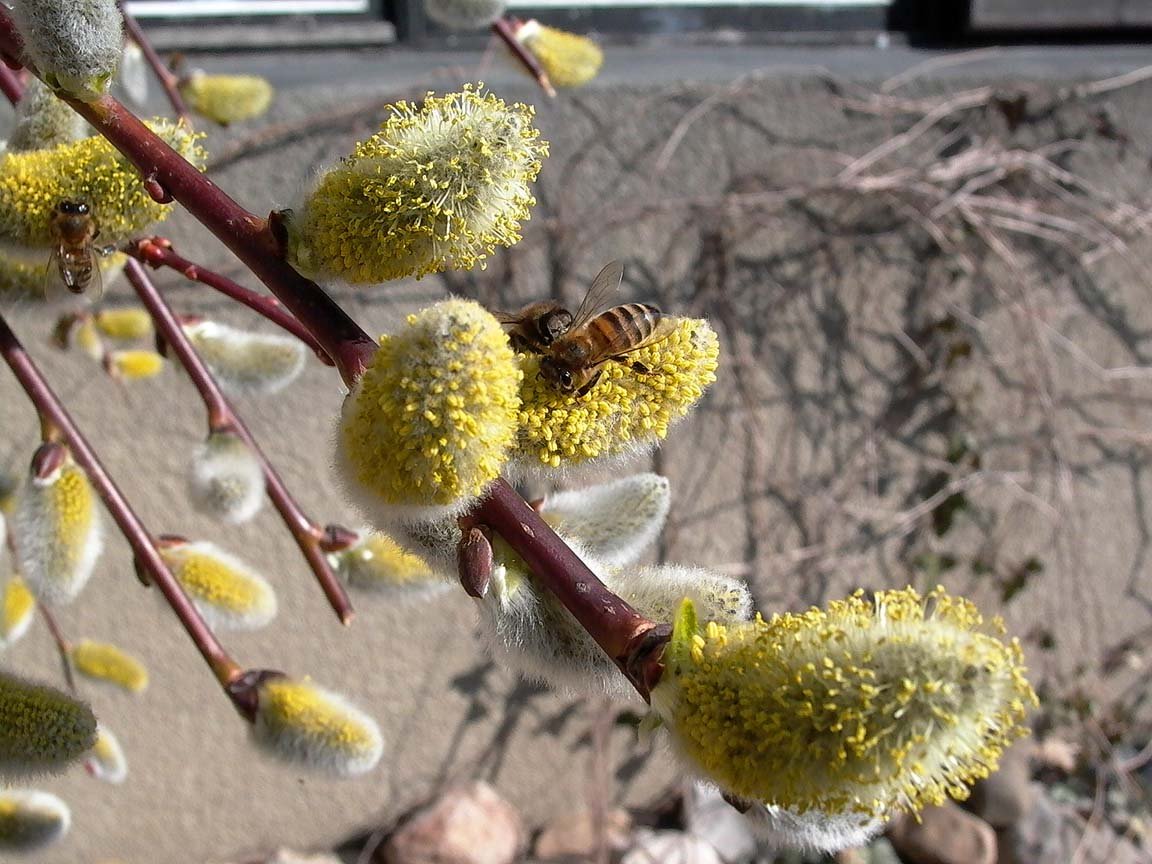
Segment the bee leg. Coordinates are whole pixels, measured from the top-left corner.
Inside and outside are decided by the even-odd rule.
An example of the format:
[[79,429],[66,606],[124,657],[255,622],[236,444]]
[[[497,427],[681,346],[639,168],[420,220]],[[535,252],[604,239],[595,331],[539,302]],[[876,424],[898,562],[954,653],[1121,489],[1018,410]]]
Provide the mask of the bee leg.
[[638,361],[630,361],[623,357],[616,357],[611,359],[613,359],[620,363],[628,365],[630,369],[638,374],[648,374],[652,371],[648,366]]
[[590,380],[575,393],[576,397],[581,397],[590,391],[598,381],[602,373],[599,369],[590,379]]

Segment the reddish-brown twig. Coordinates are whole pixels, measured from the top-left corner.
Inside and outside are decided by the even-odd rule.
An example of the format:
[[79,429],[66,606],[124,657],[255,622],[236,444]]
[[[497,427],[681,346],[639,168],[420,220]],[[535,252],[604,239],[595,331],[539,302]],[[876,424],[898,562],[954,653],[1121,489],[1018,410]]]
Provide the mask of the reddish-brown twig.
[[647,619],[606,588],[600,580],[529,505],[501,478],[492,485],[488,494],[471,512],[473,519],[497,531],[521,557],[547,588],[551,590],[622,671],[641,695],[648,700],[651,689],[659,680],[663,670],[661,659],[664,647],[670,635],[670,627]]
[[40,415],[48,418],[64,437],[77,463],[82,467],[133,551],[139,566],[147,572],[153,584],[157,586],[217,678],[225,686],[241,675],[243,670],[227,653],[187,596],[158,553],[153,539],[68,413],[59,399],[51,389],[5,319],[0,314],[0,353]]
[[504,42],[514,56],[525,68],[549,97],[556,97],[556,92],[547,74],[534,54],[525,47],[516,37],[516,32],[523,25],[518,19],[502,17],[491,25],[493,33]]
[[332,537],[332,532],[309,519],[287,489],[282,480],[264,455],[255,439],[225,397],[211,373],[197,353],[173,313],[139,262],[130,258],[125,267],[125,274],[151,315],[158,332],[171,348],[186,371],[200,395],[208,412],[210,432],[230,431],[243,439],[261,464],[267,493],[296,542],[334,611],[343,623],[349,624],[354,613],[346,593],[333,572],[321,545]]
[[17,105],[22,98],[24,90],[23,84],[13,70],[0,61],[0,89],[13,107]]
[[118,4],[128,37],[139,47],[151,69],[164,90],[171,105],[176,114],[191,127],[190,113],[179,90],[177,78],[159,56],[136,20],[125,8],[123,2],[119,0]]
[[309,331],[285,310],[277,298],[253,291],[216,272],[207,269],[184,258],[175,252],[170,241],[162,237],[149,237],[132,241],[121,248],[125,253],[155,268],[165,266],[175,270],[188,279],[205,285],[243,304],[299,339],[311,348],[318,358],[327,365],[334,365],[332,360]]

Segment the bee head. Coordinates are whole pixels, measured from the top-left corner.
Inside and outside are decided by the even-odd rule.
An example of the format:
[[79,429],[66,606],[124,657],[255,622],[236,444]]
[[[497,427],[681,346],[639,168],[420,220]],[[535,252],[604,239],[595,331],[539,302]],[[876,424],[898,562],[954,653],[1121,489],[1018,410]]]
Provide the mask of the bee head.
[[69,215],[88,215],[90,211],[89,205],[85,202],[81,201],[63,200],[57,206],[57,210],[62,213]]
[[550,357],[544,357],[540,363],[540,374],[552,385],[563,392],[571,392],[574,388],[574,380],[571,371]]
[[537,322],[538,335],[541,343],[546,346],[551,344],[566,333],[570,327],[573,317],[571,313],[564,309],[554,309],[541,316]]

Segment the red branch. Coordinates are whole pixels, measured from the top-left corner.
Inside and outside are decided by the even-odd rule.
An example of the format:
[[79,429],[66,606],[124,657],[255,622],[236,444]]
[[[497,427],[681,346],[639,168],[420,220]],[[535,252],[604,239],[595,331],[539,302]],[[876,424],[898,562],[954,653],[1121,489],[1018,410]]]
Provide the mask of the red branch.
[[191,127],[190,113],[179,91],[178,80],[157,53],[135,19],[124,6],[122,0],[118,0],[118,4],[126,31],[129,37],[140,49],[153,72],[164,90],[173,109],[181,119]]
[[23,84],[13,70],[3,63],[0,63],[0,89],[13,107],[18,104],[22,98],[24,89]]
[[139,566],[146,570],[220,682],[226,685],[243,671],[230,657],[189,599],[158,553],[153,539],[40,372],[4,318],[0,314],[0,352],[41,416],[46,418],[61,432],[77,462],[84,470],[133,551]]
[[331,533],[308,518],[282,481],[239,416],[234,411],[172,312],[140,263],[131,259],[125,265],[125,274],[151,315],[159,333],[172,348],[200,395],[208,411],[210,428],[212,432],[230,431],[242,438],[260,462],[263,471],[267,493],[295,540],[330,604],[342,622],[348,625],[353,617],[352,606],[345,591],[333,572],[320,544],[330,538]]
[[610,591],[534,510],[503,479],[497,479],[487,496],[472,510],[471,517],[497,531],[522,558],[532,571],[557,597],[624,673],[645,700],[664,671],[660,659],[670,634],[670,627],[647,619]]
[[556,97],[556,92],[547,74],[536,57],[516,38],[515,34],[522,24],[519,20],[502,17],[492,24],[492,30],[496,36],[502,40],[514,56],[525,68],[549,97]]
[[162,237],[152,237],[132,241],[121,250],[127,254],[155,268],[165,266],[175,270],[188,279],[205,285],[241,303],[304,342],[325,365],[334,365],[332,360],[309,331],[285,310],[277,298],[253,291],[216,272],[209,270],[182,257],[173,249],[170,241]]

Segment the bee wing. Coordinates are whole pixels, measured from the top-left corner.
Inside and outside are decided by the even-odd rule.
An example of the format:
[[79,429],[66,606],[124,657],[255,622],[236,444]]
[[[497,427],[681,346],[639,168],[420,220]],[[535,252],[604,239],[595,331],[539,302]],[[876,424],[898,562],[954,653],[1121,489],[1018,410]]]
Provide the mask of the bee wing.
[[613,304],[621,283],[624,271],[623,264],[617,260],[606,264],[595,278],[589,290],[573,318],[569,331],[577,330]]
[[61,266],[60,247],[57,245],[52,247],[41,278],[41,283],[45,299],[52,303],[76,296],[65,280],[64,271]]
[[656,324],[652,332],[646,337],[638,341],[632,341],[629,333],[623,330],[616,330],[612,335],[600,348],[595,357],[588,358],[587,365],[591,365],[613,359],[619,358],[668,338],[678,327],[677,319],[671,317],[662,317]]

